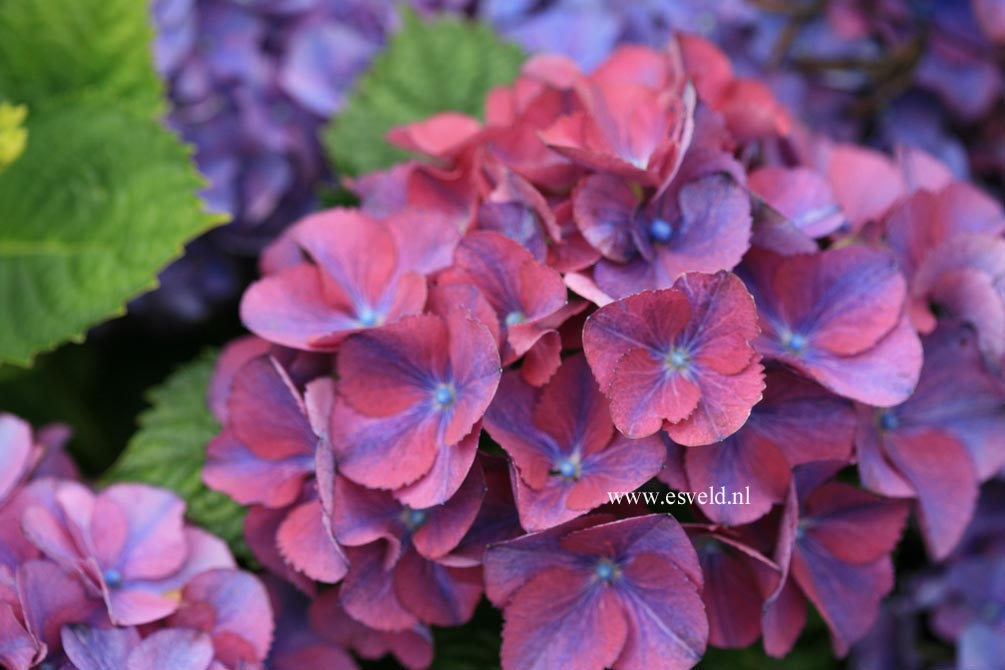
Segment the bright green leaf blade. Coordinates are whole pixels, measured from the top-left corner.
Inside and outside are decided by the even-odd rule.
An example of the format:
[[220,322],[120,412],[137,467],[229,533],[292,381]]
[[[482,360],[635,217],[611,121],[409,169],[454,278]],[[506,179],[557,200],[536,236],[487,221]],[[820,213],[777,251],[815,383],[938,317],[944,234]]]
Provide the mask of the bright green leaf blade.
[[139,416],[139,428],[122,455],[105,476],[106,482],[127,481],[143,482],[173,490],[187,501],[187,517],[193,522],[226,540],[237,556],[248,556],[243,539],[243,508],[223,494],[210,490],[202,483],[201,476],[207,443],[221,430],[219,424],[208,409],[207,392],[216,358],[215,354],[209,353],[174,372],[159,386],[151,390],[148,398],[152,407]]
[[3,306],[5,324],[0,330],[0,361],[28,365],[36,352],[51,348],[69,338],[80,339],[86,327],[122,312],[125,301],[156,286],[156,273],[182,252],[183,244],[209,227],[215,219],[206,215],[196,194],[202,182],[189,161],[189,151],[154,121],[100,103],[80,102],[29,116],[27,149],[0,178],[0,302]]
[[33,113],[38,109],[60,105],[65,99],[85,94],[122,106],[130,106],[154,116],[163,108],[161,85],[152,66],[151,43],[153,34],[149,12],[149,3],[138,0],[0,0],[0,98],[29,106]]
[[493,87],[511,82],[516,78],[525,55],[519,47],[503,41],[486,26],[450,18],[441,18],[426,22],[408,11],[402,28],[391,40],[387,48],[360,79],[346,106],[326,131],[325,143],[338,170],[343,174],[353,176],[391,166],[409,155],[389,145],[385,138],[387,131],[396,126],[424,119],[439,112],[454,111],[482,117],[484,97]]

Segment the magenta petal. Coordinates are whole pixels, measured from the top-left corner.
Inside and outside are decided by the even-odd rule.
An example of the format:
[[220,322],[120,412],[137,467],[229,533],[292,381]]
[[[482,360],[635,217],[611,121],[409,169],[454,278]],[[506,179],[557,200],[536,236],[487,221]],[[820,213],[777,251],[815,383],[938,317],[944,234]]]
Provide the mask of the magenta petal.
[[422,622],[428,625],[453,626],[462,625],[470,620],[481,597],[483,589],[480,567],[466,568],[447,567],[425,558],[413,551],[407,551],[394,568],[394,589],[401,603]]
[[110,487],[99,495],[98,500],[109,500],[125,513],[128,524],[129,534],[117,567],[126,579],[159,579],[179,569],[185,561],[188,550],[183,529],[184,501],[172,492],[140,484],[118,484]]
[[502,372],[494,339],[484,325],[456,310],[447,317],[447,324],[450,335],[449,359],[458,393],[443,439],[449,444],[457,443],[471,432],[473,426],[483,415],[495,394]]
[[310,471],[311,461],[303,457],[274,460],[259,457],[238,440],[232,431],[226,430],[211,441],[207,448],[207,458],[202,474],[203,480],[210,488],[223,492],[243,505],[260,504],[270,507],[283,507],[295,501],[299,495],[304,480]]
[[345,402],[336,402],[331,417],[330,436],[335,449],[338,469],[345,476],[363,485],[380,488],[397,488],[416,481],[429,471],[435,462],[438,450],[443,446],[437,439],[437,416],[431,416],[425,406],[391,417],[374,419],[358,414]]
[[588,456],[583,464],[579,480],[573,485],[566,502],[571,509],[582,511],[590,510],[609,501],[607,493],[611,491],[632,491],[645,483],[659,472],[663,465],[666,454],[662,441],[656,437],[632,440],[619,435],[604,449]]
[[515,501],[521,526],[529,532],[535,532],[549,529],[581,516],[585,511],[571,508],[568,504],[568,497],[572,489],[573,483],[558,477],[551,477],[538,489],[528,486],[515,471],[513,475]]
[[118,670],[126,668],[128,656],[142,641],[135,628],[89,628],[82,626],[70,626],[62,629],[62,644],[66,654],[77,670]]
[[781,214],[799,230],[812,239],[831,234],[844,223],[844,218],[831,189],[826,180],[815,171],[804,167],[788,168],[770,166],[757,169],[749,175],[748,184],[750,189]]
[[273,357],[258,357],[245,364],[235,375],[228,400],[228,425],[235,434],[252,452],[263,458],[276,459],[289,458],[313,454],[313,446],[316,439],[306,415],[306,409],[300,394],[287,373]]
[[207,670],[213,658],[213,646],[209,636],[199,631],[182,629],[169,629],[156,632],[143,640],[129,655],[125,670],[162,670],[167,667],[176,670]]
[[756,360],[740,373],[732,375],[721,375],[712,371],[701,370],[695,375],[698,386],[701,390],[702,398],[694,412],[682,422],[665,426],[666,433],[675,441],[686,446],[704,445],[719,441],[739,430],[750,416],[751,408],[760,400],[764,386],[762,365]]
[[403,506],[395,499],[390,492],[363,487],[343,477],[336,477],[334,488],[332,522],[332,529],[339,542],[346,546],[364,546],[379,540],[387,540],[390,546],[389,556],[393,559],[398,555],[400,535],[404,532],[402,517]]
[[781,357],[784,361],[799,369],[839,395],[879,407],[890,407],[904,402],[913,392],[919,379],[922,362],[922,348],[917,334],[906,317],[902,317],[892,332],[881,340],[872,349],[855,356],[832,356],[820,351],[803,358],[791,357]]
[[296,506],[288,514],[286,519],[278,528],[276,539],[279,550],[286,562],[312,579],[328,583],[338,582],[348,571],[348,563],[343,551],[331,538],[324,528],[325,521],[319,501],[315,500]]
[[248,509],[244,524],[244,537],[255,558],[271,573],[279,576],[293,584],[305,594],[313,594],[316,588],[313,582],[287,565],[279,551],[276,541],[276,533],[286,514],[286,510],[281,509],[275,510],[258,506],[254,506]]
[[845,655],[852,644],[866,634],[878,615],[880,601],[893,587],[893,568],[889,557],[884,557],[872,563],[856,565],[840,561],[816,543],[803,539],[793,557],[792,574],[807,597],[815,605],[831,631],[835,652],[839,656]]
[[[29,670],[34,664],[36,657],[40,651],[35,641],[19,620],[9,603],[0,601],[0,664],[12,670]],[[93,669],[81,665],[79,670],[91,670]],[[93,670],[104,670],[95,667]]]
[[242,321],[249,330],[268,341],[299,349],[318,351],[333,351],[344,337],[364,327],[346,307],[338,309],[328,303],[324,294],[321,271],[306,262],[265,277],[252,284],[243,295],[240,309]]
[[[733,526],[751,522],[767,514],[774,504],[782,502],[789,488],[790,466],[780,449],[768,439],[742,431],[718,444],[690,448],[685,452],[688,480],[695,491],[707,491],[711,488],[717,492],[724,486],[724,504],[716,504],[715,496],[700,508],[712,521]],[[737,494],[741,496],[741,504],[732,504]]]
[[673,423],[682,421],[692,414],[702,398],[700,389],[680,371],[668,370],[664,357],[657,358],[647,349],[636,348],[629,351],[619,360],[611,383],[608,390],[611,400],[611,416],[620,431],[630,438],[642,438],[653,434],[662,427],[664,420]]
[[708,637],[708,624],[704,606],[699,591],[691,580],[672,563],[667,563],[659,554],[643,553],[632,558],[624,567],[623,579],[615,586],[628,624],[628,635],[623,652],[613,666],[614,670],[647,670],[658,667],[674,670],[685,670],[696,665],[704,653]]
[[573,193],[574,218],[585,239],[607,258],[620,262],[628,262],[636,252],[632,234],[633,217],[640,203],[628,181],[611,175],[593,174],[583,179]]
[[935,560],[942,561],[959,542],[971,519],[977,502],[978,482],[969,454],[963,444],[946,433],[936,430],[925,430],[904,434],[889,434],[884,441],[885,450],[892,462],[913,485],[917,493],[922,531],[929,552]]
[[177,599],[168,595],[164,592],[157,592],[125,588],[108,591],[105,596],[109,617],[114,624],[122,626],[135,626],[150,623],[166,617],[174,613],[177,609],[179,604]]
[[503,631],[502,666],[504,670],[551,670],[555,668],[575,668],[579,670],[601,670],[614,664],[620,655],[628,635],[628,626],[614,590],[593,579],[591,572],[575,572],[561,568],[554,568],[538,575],[518,591],[505,611],[505,625]]
[[430,470],[418,480],[395,491],[395,497],[401,502],[413,508],[425,508],[443,504],[458,492],[465,478],[471,470],[478,452],[478,444],[481,433],[480,425],[476,425],[472,431],[457,444],[440,448]]
[[443,503],[425,510],[426,519],[412,535],[412,541],[418,553],[427,558],[435,560],[444,556],[453,550],[460,542],[471,527],[479,511],[486,489],[485,479],[480,465],[476,465],[467,476],[462,485],[453,497]]
[[[223,641],[233,637],[250,646],[253,653],[250,657],[232,658],[225,659],[228,666],[238,668],[240,663],[262,662],[265,658],[271,646],[273,633],[273,613],[266,590],[260,581],[250,573],[237,570],[218,569],[205,572],[197,576],[186,585],[182,593],[183,605],[172,619],[172,626],[200,628]],[[200,620],[198,611],[204,607],[208,608],[212,615],[209,621]],[[211,624],[204,629],[201,624]]]
[[347,613],[358,621],[378,630],[387,631],[399,631],[413,628],[418,622],[416,616],[403,606],[395,591],[393,580],[393,569],[385,568],[383,558],[385,551],[380,542],[348,550],[348,556],[352,566],[341,588],[341,602]]
[[526,383],[516,372],[510,371],[503,375],[497,393],[485,415],[486,430],[506,451],[519,469],[523,479],[533,487],[544,486],[552,466],[552,456],[550,446],[533,424],[535,409],[539,403],[540,391]]
[[722,648],[742,648],[753,644],[761,633],[760,617],[763,598],[755,572],[758,568],[750,564],[745,556],[712,539],[697,537],[696,546],[705,578],[705,585],[702,595],[709,622],[709,644]]
[[89,599],[83,585],[76,576],[63,571],[60,567],[47,561],[38,560],[24,563],[17,572],[19,598],[23,605],[25,621],[34,637],[51,649],[58,647],[61,628],[67,624],[85,621],[91,612],[95,610],[95,601]]
[[26,475],[29,467],[32,453],[32,433],[30,425],[22,420],[10,414],[0,414],[0,503],[3,503],[14,488]]

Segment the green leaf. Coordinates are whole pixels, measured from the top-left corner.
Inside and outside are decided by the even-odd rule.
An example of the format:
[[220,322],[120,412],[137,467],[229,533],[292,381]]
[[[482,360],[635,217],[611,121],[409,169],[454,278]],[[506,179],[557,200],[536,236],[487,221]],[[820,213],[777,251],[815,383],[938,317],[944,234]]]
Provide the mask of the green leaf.
[[487,26],[446,17],[428,21],[421,20],[413,11],[404,14],[404,26],[391,40],[386,50],[375,59],[370,70],[361,77],[345,108],[326,130],[325,143],[338,170],[343,174],[352,176],[390,166],[408,157],[407,153],[389,145],[385,138],[387,131],[396,126],[424,119],[439,112],[454,111],[482,117],[484,97],[493,87],[513,82],[526,55],[519,47],[503,41]]
[[206,214],[197,193],[203,183],[190,161],[190,151],[159,122],[163,106],[160,84],[152,68],[147,3],[130,0],[0,0],[0,101],[28,107],[26,147],[0,177],[0,302],[4,307],[4,327],[0,329],[0,361],[29,365],[37,352],[50,349],[68,339],[81,340],[87,327],[122,312],[128,299],[155,287],[157,271],[181,254],[184,243],[221,221],[221,217]]
[[119,106],[129,105],[155,116],[165,108],[159,80],[152,66],[151,42],[153,33],[149,12],[149,3],[135,0],[0,0],[0,98],[28,106],[32,111],[59,105],[65,100],[88,95]]
[[237,556],[247,557],[248,553],[243,540],[243,508],[223,494],[210,490],[202,483],[201,476],[207,443],[221,430],[219,424],[208,409],[207,393],[217,355],[211,352],[182,367],[149,392],[148,397],[151,407],[139,416],[139,428],[118,460],[104,477],[106,482],[127,481],[143,482],[173,490],[187,501],[187,516],[192,522],[225,539]]

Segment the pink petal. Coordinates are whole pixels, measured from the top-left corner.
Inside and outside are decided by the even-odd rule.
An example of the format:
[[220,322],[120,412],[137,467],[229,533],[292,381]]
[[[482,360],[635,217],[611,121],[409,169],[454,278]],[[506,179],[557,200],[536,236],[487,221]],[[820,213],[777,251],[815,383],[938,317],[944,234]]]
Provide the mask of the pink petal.
[[538,575],[518,591],[505,611],[505,625],[503,631],[502,666],[504,670],[550,670],[554,668],[575,668],[579,670],[601,670],[615,663],[628,636],[628,626],[614,590],[592,579],[592,574],[554,568]]
[[62,644],[65,652],[77,670],[110,670],[125,668],[129,654],[140,645],[141,639],[135,628],[89,628],[82,626],[68,626],[62,630]]
[[311,471],[312,461],[303,457],[274,460],[259,457],[251,451],[230,431],[224,431],[212,440],[207,447],[207,458],[202,473],[203,480],[207,486],[224,493],[243,505],[260,504],[270,507],[283,507],[294,502],[299,495],[304,481]]
[[394,570],[394,588],[402,604],[422,622],[429,625],[456,626],[469,622],[481,597],[483,589],[480,568],[457,568],[444,566],[423,557],[412,550],[404,554]]
[[0,414],[0,504],[8,497],[18,483],[27,475],[31,462],[33,448],[32,433],[30,425],[22,420],[10,414]]
[[342,550],[330,537],[324,527],[324,519],[320,503],[315,500],[297,506],[289,512],[285,521],[279,526],[276,536],[276,540],[279,550],[286,562],[312,579],[327,583],[337,583],[348,571],[348,562]]
[[347,613],[358,621],[378,630],[387,631],[399,631],[409,629],[417,625],[418,620],[414,614],[404,607],[396,593],[393,582],[393,571],[384,567],[382,558],[384,551],[379,542],[361,547],[349,549],[348,554],[352,566],[341,588],[341,602]]
[[701,389],[682,372],[669,369],[663,357],[655,358],[650,350],[637,348],[626,353],[618,363],[608,393],[611,399],[611,415],[620,432],[631,438],[647,437],[660,430],[664,421],[676,423],[684,420],[694,412],[701,399]]
[[262,458],[275,459],[289,458],[313,454],[316,439],[306,415],[306,408],[300,395],[289,376],[276,360],[270,356],[253,359],[244,365],[235,375],[228,401],[228,424],[238,438],[253,452]]
[[[129,534],[118,566],[126,579],[157,579],[177,570],[184,564],[188,549],[183,529],[184,502],[172,492],[140,484],[115,484],[99,494],[99,500],[106,499],[116,505],[125,513],[128,524]],[[96,512],[101,511],[96,505]],[[92,533],[98,532],[92,528]]]
[[172,670],[207,670],[213,658],[213,646],[210,637],[199,631],[180,629],[170,629],[156,632],[143,640],[129,655],[125,670],[160,670],[164,668],[172,668]]
[[722,440],[737,431],[748,419],[752,408],[760,399],[764,388],[763,367],[756,360],[738,374],[728,376],[705,370],[697,370],[694,377],[701,392],[701,400],[693,413],[680,423],[666,425],[665,430],[674,441],[687,446],[705,445]]

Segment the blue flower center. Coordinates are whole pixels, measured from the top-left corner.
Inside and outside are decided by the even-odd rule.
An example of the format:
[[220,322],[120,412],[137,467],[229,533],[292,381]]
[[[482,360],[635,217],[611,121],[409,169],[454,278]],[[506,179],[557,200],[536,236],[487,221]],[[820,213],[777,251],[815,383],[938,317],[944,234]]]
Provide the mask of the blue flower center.
[[671,370],[679,371],[688,367],[691,361],[690,354],[685,350],[675,347],[668,352],[664,359],[664,363],[665,367]]
[[581,471],[581,465],[578,453],[571,456],[566,457],[557,463],[553,472],[568,480],[576,480],[580,477]]
[[648,228],[650,236],[655,242],[665,242],[669,241],[673,234],[673,228],[668,222],[662,219],[655,219],[650,222]]
[[119,570],[113,568],[109,568],[104,571],[102,575],[104,581],[109,588],[117,588],[123,584],[123,577]]
[[512,326],[518,324],[523,323],[526,317],[522,312],[518,310],[514,310],[507,314],[504,321],[506,326]]
[[792,353],[797,355],[801,354],[806,350],[808,343],[806,336],[799,333],[791,333],[784,337],[783,338],[783,346]]
[[456,401],[456,390],[452,384],[440,384],[433,390],[433,398],[434,402],[441,410],[449,407]]
[[604,558],[597,563],[595,567],[595,573],[598,578],[603,581],[608,582],[612,581],[616,574],[617,570],[615,565],[608,559]]
[[879,424],[883,431],[891,431],[896,430],[899,426],[899,419],[892,411],[886,410],[881,413],[879,417]]
[[422,526],[426,520],[427,516],[426,510],[422,509],[414,509],[406,507],[403,512],[403,520],[406,526],[411,530],[415,530]]
[[381,318],[377,312],[368,306],[363,306],[358,310],[357,321],[364,327],[370,328],[380,324]]

